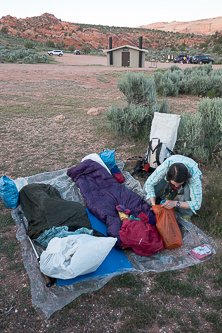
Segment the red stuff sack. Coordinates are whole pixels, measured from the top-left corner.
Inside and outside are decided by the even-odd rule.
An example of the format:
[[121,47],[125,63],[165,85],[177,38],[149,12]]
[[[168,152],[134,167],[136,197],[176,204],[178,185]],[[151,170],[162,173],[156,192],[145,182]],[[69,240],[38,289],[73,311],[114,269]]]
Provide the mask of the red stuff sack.
[[152,208],[156,216],[156,227],[163,241],[164,245],[166,249],[172,249],[180,247],[183,244],[181,232],[177,223],[173,209],[167,209],[160,206],[162,205],[153,205]]
[[121,229],[119,232],[121,240],[122,247],[126,248],[131,247],[135,253],[141,256],[150,256],[156,252],[164,249],[163,242],[156,228],[152,224],[148,223],[149,218],[146,214],[142,212],[137,217],[141,220],[124,219]]

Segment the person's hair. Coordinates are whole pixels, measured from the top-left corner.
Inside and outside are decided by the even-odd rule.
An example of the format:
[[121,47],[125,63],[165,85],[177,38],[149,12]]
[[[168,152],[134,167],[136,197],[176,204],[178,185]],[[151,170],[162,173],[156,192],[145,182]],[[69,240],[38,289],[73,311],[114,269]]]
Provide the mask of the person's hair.
[[188,171],[187,167],[182,163],[175,163],[171,165],[167,173],[166,177],[167,181],[173,181],[177,183],[182,183],[189,182],[189,178],[191,178],[191,176]]

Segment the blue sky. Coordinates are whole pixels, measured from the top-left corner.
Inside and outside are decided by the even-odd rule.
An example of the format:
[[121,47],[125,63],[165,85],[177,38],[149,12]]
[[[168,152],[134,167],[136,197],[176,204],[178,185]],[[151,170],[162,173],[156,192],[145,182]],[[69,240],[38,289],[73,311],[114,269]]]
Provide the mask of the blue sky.
[[0,11],[0,17],[8,15],[14,16],[18,18],[23,18],[41,15],[46,12],[55,15],[56,18],[66,21],[75,23],[94,24],[113,26],[135,27],[152,23],[159,22],[184,21],[191,21],[222,16],[222,0],[191,0],[187,1],[171,0],[170,1],[162,0],[155,1],[147,0],[134,1],[130,0],[113,0],[109,1],[101,0],[65,0],[61,1],[49,0],[40,0],[36,1],[24,0],[11,0],[5,1],[1,0]]

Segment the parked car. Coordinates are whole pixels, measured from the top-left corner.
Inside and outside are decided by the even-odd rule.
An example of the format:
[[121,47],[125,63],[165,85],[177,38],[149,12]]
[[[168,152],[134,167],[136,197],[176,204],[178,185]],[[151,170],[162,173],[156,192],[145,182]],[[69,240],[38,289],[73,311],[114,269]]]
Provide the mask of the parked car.
[[74,54],[79,55],[80,55],[80,50],[74,50]]
[[63,56],[63,52],[60,50],[51,50],[49,51],[48,52],[48,53],[50,56],[55,55],[59,56]]
[[184,57],[187,57],[187,55],[181,54],[177,55],[179,56],[174,57],[173,61],[175,62],[173,63],[177,63],[181,62],[182,57],[184,60]]
[[213,59],[208,57],[209,56],[203,55],[194,55],[192,58],[191,63],[196,64],[204,64],[211,63],[211,65],[214,61]]

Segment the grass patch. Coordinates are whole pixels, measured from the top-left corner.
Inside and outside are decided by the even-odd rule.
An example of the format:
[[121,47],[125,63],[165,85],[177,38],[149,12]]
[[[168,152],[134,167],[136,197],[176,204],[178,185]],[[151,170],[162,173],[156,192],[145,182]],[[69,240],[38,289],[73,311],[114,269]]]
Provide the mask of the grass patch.
[[207,313],[205,314],[205,318],[208,322],[212,323],[215,329],[215,332],[219,333],[222,332],[222,322],[220,314],[215,312],[210,312],[212,313]]
[[131,315],[132,317],[131,319],[127,320],[121,328],[119,332],[120,333],[134,333],[138,332],[139,329],[144,329],[146,324],[147,325],[151,325],[155,320],[157,318],[158,308],[154,302],[150,301],[149,304],[144,304],[144,302],[138,301],[134,301],[136,302],[132,302],[129,309],[127,309],[127,314]]
[[16,252],[18,250],[18,246],[17,243],[11,240],[8,240],[7,237],[3,236],[4,237],[0,237],[0,253],[4,253],[7,257],[9,261],[11,261],[15,259],[17,255]]
[[152,293],[156,293],[162,290],[164,290],[166,294],[174,295],[178,295],[182,297],[203,297],[205,293],[204,294],[204,289],[202,285],[199,284],[197,287],[191,284],[175,278],[172,274],[172,272],[162,272],[164,273],[157,274],[155,278],[156,285],[155,286]]
[[15,262],[13,263],[6,268],[9,270],[16,270],[16,274],[17,273],[21,272],[24,268],[23,262]]
[[112,279],[112,286],[116,288],[125,288],[134,289],[134,288],[138,290],[138,292],[141,291],[143,285],[143,281],[141,281],[141,277],[139,275],[135,275],[128,273],[124,273],[126,274],[119,275],[116,277]]
[[216,236],[222,239],[222,199],[221,201],[222,195],[222,189],[221,168],[217,168],[212,174],[209,179],[208,184],[205,188],[202,204],[200,211],[198,211],[198,217],[194,217],[194,223],[203,230],[212,236]]
[[[15,224],[14,220],[12,219],[11,214],[7,213],[8,214],[0,214],[0,230],[3,232],[9,230],[8,228]],[[0,207],[0,209],[2,208],[4,207]]]

